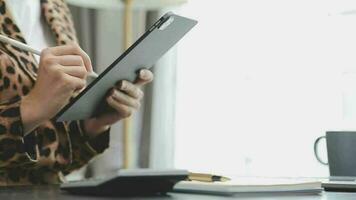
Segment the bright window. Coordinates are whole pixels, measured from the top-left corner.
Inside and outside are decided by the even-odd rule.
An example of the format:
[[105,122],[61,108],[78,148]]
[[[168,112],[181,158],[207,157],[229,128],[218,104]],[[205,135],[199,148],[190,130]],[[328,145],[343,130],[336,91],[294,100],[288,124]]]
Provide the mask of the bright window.
[[245,175],[280,176],[328,176],[328,169],[317,162],[313,154],[313,142],[319,136],[324,135],[326,130],[356,129],[356,19],[352,12],[347,12],[341,4],[336,3],[340,7],[335,7],[331,1],[307,0],[290,1],[282,0],[222,0],[218,1],[192,0],[182,9],[181,14],[198,19],[199,25],[179,44],[178,55],[178,82],[176,128],[175,167],[193,170]]

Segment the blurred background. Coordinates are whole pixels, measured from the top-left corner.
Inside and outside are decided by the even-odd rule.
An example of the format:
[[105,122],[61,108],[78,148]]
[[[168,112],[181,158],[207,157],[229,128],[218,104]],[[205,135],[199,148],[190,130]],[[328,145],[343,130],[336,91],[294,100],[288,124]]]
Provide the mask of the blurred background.
[[[115,60],[126,48],[128,43],[132,43],[164,13],[170,11],[198,20],[199,24],[154,66],[155,81],[145,88],[145,96],[142,108],[129,120],[129,130],[124,128],[121,122],[112,128],[110,149],[91,162],[89,166],[69,176],[73,178],[83,176],[99,176],[111,171],[123,168],[180,168],[194,171],[253,176],[328,176],[328,168],[318,163],[313,155],[313,142],[319,136],[324,135],[326,130],[356,130],[356,2],[343,0],[223,0],[216,1],[196,0],[84,0],[67,0],[72,11],[81,45],[91,55],[96,71],[101,72]],[[326,156],[325,147],[319,150]]]

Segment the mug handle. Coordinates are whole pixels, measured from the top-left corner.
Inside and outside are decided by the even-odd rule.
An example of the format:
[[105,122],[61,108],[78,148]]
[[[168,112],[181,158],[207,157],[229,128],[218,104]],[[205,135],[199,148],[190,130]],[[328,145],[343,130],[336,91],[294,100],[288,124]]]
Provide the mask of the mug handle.
[[317,138],[314,143],[314,154],[319,163],[323,164],[324,165],[328,165],[328,162],[323,161],[320,157],[318,153],[317,148],[319,144],[319,143],[322,139],[326,139],[326,136],[321,136]]

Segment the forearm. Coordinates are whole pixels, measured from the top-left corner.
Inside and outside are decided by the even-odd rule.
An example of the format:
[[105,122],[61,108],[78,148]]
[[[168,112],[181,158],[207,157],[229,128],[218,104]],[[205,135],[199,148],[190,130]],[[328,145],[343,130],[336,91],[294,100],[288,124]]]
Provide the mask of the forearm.
[[20,108],[21,117],[23,125],[24,131],[25,136],[37,127],[46,120],[44,116],[41,111],[42,111],[41,107],[39,104],[39,102],[29,96],[24,96],[21,103]]

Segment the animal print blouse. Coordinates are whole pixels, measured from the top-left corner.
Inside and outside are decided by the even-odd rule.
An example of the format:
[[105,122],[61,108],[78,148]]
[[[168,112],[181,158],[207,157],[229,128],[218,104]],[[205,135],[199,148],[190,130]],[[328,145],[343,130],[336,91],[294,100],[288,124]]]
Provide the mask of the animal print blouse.
[[[22,121],[19,107],[21,103],[21,97],[29,93],[36,82],[38,64],[32,54],[5,43],[0,43],[0,186],[13,185],[42,184],[56,184],[63,181],[63,176],[81,167],[98,154],[103,152],[108,146],[109,140],[109,130],[96,138],[89,140],[84,134],[81,121],[74,121],[59,123],[52,120],[42,124],[29,134],[24,136]],[[42,15],[47,23],[50,27],[56,39],[57,45],[63,45],[69,42],[77,42],[70,12],[64,0],[41,0]],[[0,0],[0,33],[25,43],[24,38],[6,6],[5,0]]]

